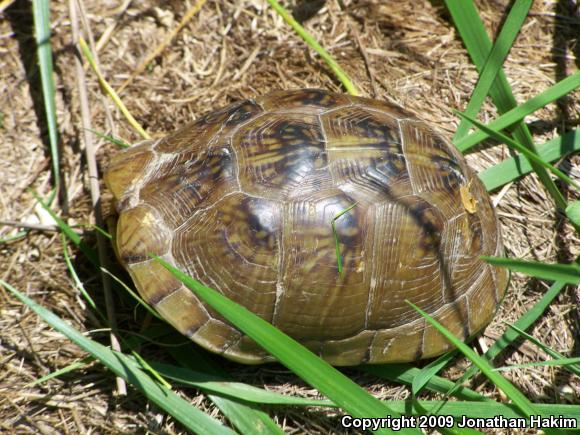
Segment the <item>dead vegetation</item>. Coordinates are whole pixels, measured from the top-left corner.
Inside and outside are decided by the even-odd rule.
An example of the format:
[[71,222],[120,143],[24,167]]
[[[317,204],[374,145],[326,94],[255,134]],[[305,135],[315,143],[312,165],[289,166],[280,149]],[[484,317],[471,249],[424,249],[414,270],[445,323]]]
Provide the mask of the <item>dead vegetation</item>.
[[[131,74],[194,5],[195,1],[85,1],[84,6],[84,31],[91,29],[103,74],[116,90],[129,78],[121,96],[131,111],[152,136],[160,136],[192,119],[235,100],[281,88],[320,87],[340,91],[340,85],[321,62],[263,0],[208,0],[161,53],[132,79]],[[325,1],[292,1],[288,4],[308,29],[331,53],[366,94],[400,103],[450,137],[458,123],[451,110],[463,109],[478,77],[440,1],[342,1]],[[46,197],[52,185],[39,77],[36,67],[30,5],[28,1],[15,1],[1,14],[0,25],[0,238],[9,238],[28,227],[27,235],[0,245],[0,276],[81,330],[90,331],[100,325],[80,297],[65,266],[59,235],[46,227],[52,225],[27,189],[33,189]],[[181,433],[184,429],[152,407],[132,388],[126,396],[114,397],[115,379],[97,363],[37,386],[26,385],[85,356],[82,351],[55,332],[0,288],[0,432],[31,433]],[[575,1],[536,1],[504,68],[518,102],[522,102],[578,69],[580,62],[580,15]],[[71,225],[93,223],[74,61],[75,54],[67,2],[51,2],[51,10],[58,116],[66,201],[56,207]],[[568,262],[580,254],[580,243],[573,231],[554,211],[553,204],[532,175],[494,194],[509,254],[518,258]],[[580,326],[577,289],[567,288],[531,330],[535,336],[562,354],[578,356]],[[533,402],[579,403],[580,381],[558,367],[541,367],[505,373]],[[546,288],[545,283],[516,274],[499,314],[480,341],[489,344],[505,330],[505,322],[513,322],[539,299]],[[280,366],[244,367],[216,358],[239,380],[285,393],[316,397],[317,393]],[[578,90],[557,105],[550,105],[528,120],[539,144],[580,124],[580,94]],[[95,76],[87,70],[92,127],[130,142],[139,139],[109,100],[102,97]],[[281,408],[269,412],[287,433],[328,433],[338,431],[337,412]],[[381,399],[407,398],[409,390],[354,371],[347,372]],[[79,252],[73,252],[75,267],[100,307],[104,306],[100,277]],[[115,294],[119,328],[138,332],[144,314],[134,317],[132,300]],[[500,364],[518,364],[547,358],[535,345],[521,343],[507,351]],[[501,23],[508,0],[490,0],[477,2],[487,27],[493,33]],[[479,171],[509,154],[502,147],[468,155],[469,162]],[[209,402],[191,388],[182,393],[209,413],[218,414]],[[101,168],[117,148],[96,138]],[[560,164],[574,178],[580,178],[578,155]],[[455,380],[466,367],[461,360],[445,371],[445,376]],[[144,352],[162,359],[164,349],[151,345]],[[489,102],[481,119],[489,120],[497,114]],[[493,396],[499,395],[482,382],[478,387]],[[81,228],[89,243],[95,242],[92,232]],[[91,336],[106,339],[105,333],[95,331]]]

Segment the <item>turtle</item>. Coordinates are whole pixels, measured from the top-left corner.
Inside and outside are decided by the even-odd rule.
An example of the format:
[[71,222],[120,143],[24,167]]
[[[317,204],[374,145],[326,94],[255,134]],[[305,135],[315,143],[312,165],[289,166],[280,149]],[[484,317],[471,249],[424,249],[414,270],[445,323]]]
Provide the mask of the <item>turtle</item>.
[[463,157],[445,138],[397,104],[316,89],[279,90],[213,111],[159,139],[144,140],[112,157],[104,177],[119,212],[115,238],[116,253],[144,300],[181,333],[208,350],[240,363],[257,364],[276,360],[271,355],[196,296],[149,254],[155,255],[260,316],[335,366],[375,363],[407,362],[437,356],[452,347],[445,338],[406,302],[413,302],[464,341],[478,333],[490,322],[505,293],[508,281],[507,271],[482,261],[483,255],[503,255],[500,225],[486,189]]

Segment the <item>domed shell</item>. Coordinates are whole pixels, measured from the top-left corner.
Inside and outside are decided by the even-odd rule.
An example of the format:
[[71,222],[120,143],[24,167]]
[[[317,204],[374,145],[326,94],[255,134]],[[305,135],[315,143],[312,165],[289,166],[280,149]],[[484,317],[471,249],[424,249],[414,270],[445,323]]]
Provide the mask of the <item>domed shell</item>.
[[401,108],[385,102],[315,90],[278,91],[255,99],[245,100],[209,114],[162,139],[144,141],[115,156],[104,179],[116,199],[119,215],[116,239],[118,256],[132,277],[142,297],[174,327],[206,349],[243,363],[262,363],[274,358],[205,304],[147,254],[154,253],[201,282],[256,313],[334,365],[401,362],[436,356],[451,348],[447,341],[405,302],[412,301],[464,340],[479,331],[490,321],[507,285],[507,272],[479,260],[481,255],[501,255],[503,251],[499,225],[486,191],[457,149]]

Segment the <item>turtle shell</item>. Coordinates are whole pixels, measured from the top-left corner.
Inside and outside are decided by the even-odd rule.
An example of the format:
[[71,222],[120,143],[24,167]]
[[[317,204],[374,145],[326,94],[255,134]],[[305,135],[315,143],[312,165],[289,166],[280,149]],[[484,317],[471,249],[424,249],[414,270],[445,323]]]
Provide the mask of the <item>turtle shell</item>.
[[507,287],[507,272],[481,261],[480,255],[501,255],[503,251],[498,221],[485,188],[454,147],[400,107],[379,101],[310,89],[278,92],[243,101],[213,112],[159,140],[146,140],[115,156],[104,178],[116,200],[119,214],[116,235],[116,250],[142,297],[174,327],[206,349],[243,363],[263,363],[274,358],[204,303],[147,254],[156,254],[197,280],[253,311],[334,365],[401,362],[436,356],[451,348],[448,342],[405,301],[413,302],[458,336],[466,339],[482,329],[490,320]]

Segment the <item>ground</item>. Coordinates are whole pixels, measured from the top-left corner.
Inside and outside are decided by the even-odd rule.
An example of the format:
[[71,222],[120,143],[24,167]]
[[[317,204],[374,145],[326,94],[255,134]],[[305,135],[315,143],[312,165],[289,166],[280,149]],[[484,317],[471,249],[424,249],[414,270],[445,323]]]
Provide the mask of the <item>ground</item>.
[[[147,131],[156,137],[230,102],[280,88],[319,87],[341,92],[341,87],[323,63],[263,0],[211,0],[206,2],[158,57],[133,78],[131,74],[194,5],[195,1],[86,1],[82,1],[82,33],[96,45],[102,73],[116,90],[129,80],[120,97]],[[0,239],[8,240],[0,244],[0,277],[91,336],[106,342],[106,334],[94,331],[100,324],[81,297],[64,262],[62,243],[50,220],[34,200],[31,189],[46,197],[54,184],[51,174],[46,124],[36,60],[30,4],[21,0],[1,3],[0,41]],[[309,31],[327,48],[367,96],[398,102],[451,138],[458,122],[452,110],[463,110],[478,77],[441,1],[376,1],[286,1]],[[86,355],[0,287],[0,431],[23,433],[184,433],[183,427],[146,402],[141,394],[130,388],[127,396],[115,396],[115,378],[97,363],[35,387],[27,384]],[[506,62],[505,71],[518,102],[523,102],[579,69],[580,63],[580,13],[576,1],[536,1]],[[53,208],[71,224],[94,224],[80,105],[81,99],[74,62],[75,52],[68,2],[50,2],[60,148],[65,193]],[[569,262],[580,253],[578,236],[554,211],[553,204],[533,175],[493,193],[509,256],[548,262]],[[533,335],[564,355],[578,355],[580,319],[577,289],[567,287],[530,331]],[[580,381],[559,367],[541,367],[504,373],[532,402],[580,403]],[[548,284],[515,273],[509,293],[492,324],[486,330],[476,346],[486,347],[541,297]],[[580,122],[580,95],[578,91],[527,118],[538,144],[577,127]],[[239,380],[280,392],[315,397],[317,393],[281,366],[247,367],[214,358]],[[134,142],[140,138],[109,100],[103,97],[94,74],[86,67],[91,128]],[[329,433],[338,431],[337,412],[286,408],[269,411],[287,433]],[[410,390],[352,370],[346,372],[380,399],[408,398]],[[100,276],[75,249],[69,249],[77,272],[100,306],[105,307]],[[490,35],[495,36],[510,2],[502,0],[476,2]],[[548,358],[543,351],[528,343],[520,342],[509,349],[497,364],[516,364]],[[509,154],[502,146],[467,155],[471,166],[480,171]],[[130,299],[114,295],[119,328],[138,331]],[[100,174],[117,147],[94,137]],[[218,411],[194,389],[182,389],[182,394],[216,416]],[[559,167],[574,178],[580,179],[579,160],[577,156],[560,161]],[[467,364],[461,358],[443,373],[449,379],[459,378]],[[473,386],[496,398],[502,397],[490,384],[480,382]],[[480,119],[488,121],[497,114],[488,101]],[[88,243],[94,243],[94,229],[79,226]],[[153,346],[147,353],[159,357],[164,351]],[[574,192],[563,189],[568,199],[574,199]],[[16,237],[22,229],[29,229],[24,236]]]

